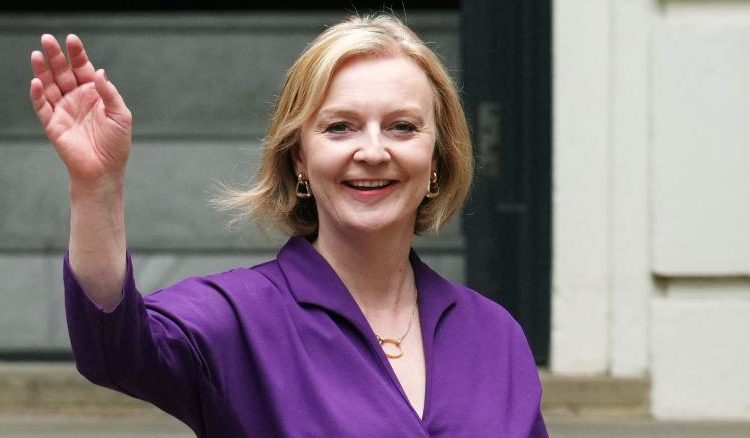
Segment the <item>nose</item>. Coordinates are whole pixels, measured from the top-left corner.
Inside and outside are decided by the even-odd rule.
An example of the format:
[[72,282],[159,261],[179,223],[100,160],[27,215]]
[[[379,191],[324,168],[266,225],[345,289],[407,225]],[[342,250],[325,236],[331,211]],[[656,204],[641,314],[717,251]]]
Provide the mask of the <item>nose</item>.
[[374,165],[389,161],[391,157],[387,147],[387,139],[385,139],[379,127],[369,126],[358,139],[357,149],[354,154],[354,160]]

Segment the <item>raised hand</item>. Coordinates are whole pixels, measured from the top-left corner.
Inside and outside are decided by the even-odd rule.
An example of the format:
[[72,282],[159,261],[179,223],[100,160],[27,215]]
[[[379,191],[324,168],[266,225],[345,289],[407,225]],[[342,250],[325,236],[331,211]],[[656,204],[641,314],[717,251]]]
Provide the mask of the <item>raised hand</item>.
[[114,85],[108,81],[103,69],[96,71],[87,56],[81,40],[73,34],[67,36],[67,60],[54,36],[46,34],[41,37],[42,52],[34,51],[31,55],[31,64],[34,75],[30,85],[30,95],[33,106],[46,134],[69,171],[70,179],[71,225],[70,229],[69,258],[73,271],[90,297],[105,310],[113,309],[119,299],[125,274],[126,239],[125,234],[124,199],[125,169],[130,148],[132,119],[131,114]]
[[81,40],[75,35],[68,35],[66,42],[69,59],[65,57],[56,39],[52,35],[46,34],[41,37],[42,52],[34,50],[31,55],[31,64],[34,75],[30,85],[30,97],[35,111],[47,136],[68,169],[72,184],[92,189],[99,187],[103,188],[123,181],[131,142],[132,116],[116,88],[107,78],[103,69],[96,71],[88,58]]

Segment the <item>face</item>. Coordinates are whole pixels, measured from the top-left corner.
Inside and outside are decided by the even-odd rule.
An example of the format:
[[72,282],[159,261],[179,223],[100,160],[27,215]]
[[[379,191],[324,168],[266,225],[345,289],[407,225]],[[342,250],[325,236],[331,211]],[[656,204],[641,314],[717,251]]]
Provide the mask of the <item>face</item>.
[[427,193],[431,174],[437,165],[433,157],[436,134],[433,110],[433,94],[428,78],[418,65],[406,57],[359,57],[348,61],[341,66],[333,77],[326,96],[319,110],[302,126],[301,147],[295,159],[295,169],[308,177],[311,191],[316,201],[320,232],[368,232],[384,230],[413,233],[417,208]]

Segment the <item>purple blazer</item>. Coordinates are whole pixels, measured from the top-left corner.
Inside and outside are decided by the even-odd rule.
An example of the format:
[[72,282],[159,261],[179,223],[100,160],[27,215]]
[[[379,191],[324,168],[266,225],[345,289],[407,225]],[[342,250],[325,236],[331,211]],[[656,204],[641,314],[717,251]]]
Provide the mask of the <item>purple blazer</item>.
[[121,300],[113,312],[105,312],[90,300],[74,277],[66,256],[64,266],[65,300],[70,339],[78,370],[90,381],[150,402],[187,424],[200,437],[548,437],[540,410],[541,388],[535,365],[522,329],[502,307],[472,290],[445,280],[420,261],[413,251],[410,257],[419,291],[419,310],[426,364],[426,400],[422,419],[415,413],[366,319],[336,273],[304,237],[294,237],[280,251],[277,259],[251,268],[240,268],[211,276],[191,278],[144,297],[136,290],[129,256]]

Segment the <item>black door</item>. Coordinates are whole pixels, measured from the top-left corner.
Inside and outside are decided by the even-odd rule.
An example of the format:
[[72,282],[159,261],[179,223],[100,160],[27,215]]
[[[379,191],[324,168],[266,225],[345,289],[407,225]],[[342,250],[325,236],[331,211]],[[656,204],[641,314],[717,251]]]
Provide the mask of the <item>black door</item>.
[[467,245],[467,281],[469,285],[505,306],[523,326],[538,364],[546,364],[548,359],[550,322],[551,194],[551,11],[550,0],[469,0],[462,3],[462,64],[463,98],[472,127],[477,169],[475,184],[464,212],[464,229]]

